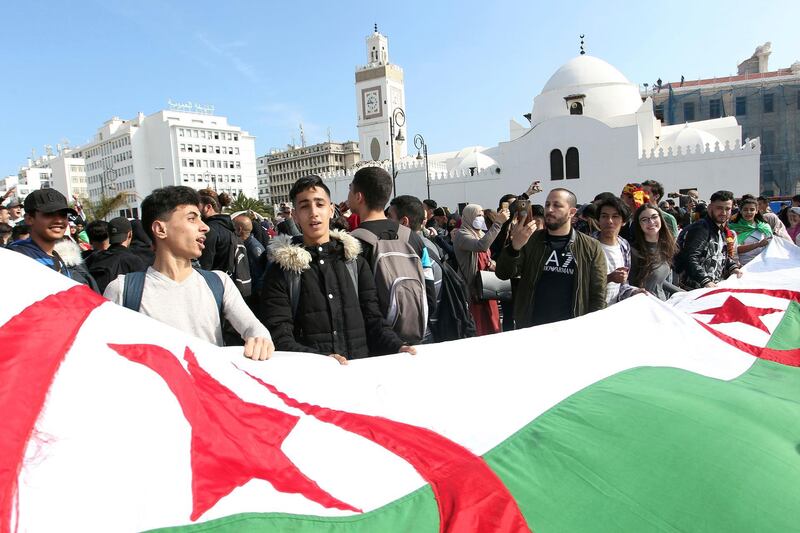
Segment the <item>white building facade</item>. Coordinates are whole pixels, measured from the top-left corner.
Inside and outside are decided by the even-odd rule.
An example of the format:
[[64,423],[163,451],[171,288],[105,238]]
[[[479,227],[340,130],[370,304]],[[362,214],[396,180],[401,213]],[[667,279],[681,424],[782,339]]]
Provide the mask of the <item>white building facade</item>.
[[141,200],[156,188],[169,185],[184,185],[199,189],[209,187],[236,197],[242,194],[252,198],[257,197],[258,189],[256,174],[255,139],[240,127],[229,125],[225,117],[181,111],[163,110],[148,116],[140,113],[132,120],[123,120],[115,117],[106,122],[97,132],[92,142],[77,149],[69,155],[84,160],[88,197],[94,201],[124,192],[127,204],[120,208],[120,215],[139,217]]
[[258,157],[256,167],[258,186],[258,199],[268,205],[272,202],[270,187],[270,178],[268,162],[268,155]]
[[[494,208],[503,194],[524,192],[534,179],[541,180],[545,193],[558,186],[573,190],[581,203],[591,201],[598,193],[606,191],[619,194],[626,183],[653,179],[661,182],[667,192],[696,188],[705,199],[718,189],[732,190],[736,195],[759,192],[760,140],[756,139],[743,143],[740,126],[734,116],[664,127],[655,116],[651,99],[642,100],[637,86],[629,82],[617,69],[600,59],[583,54],[569,61],[554,73],[534,101],[528,127],[511,120],[508,140],[490,148],[477,146],[450,153],[429,154],[429,174],[426,178],[424,162],[412,157],[397,158],[397,193],[426,198],[428,180],[433,200],[453,208],[463,201]],[[340,172],[324,176],[336,201],[345,199],[352,174]],[[384,161],[379,163],[389,170],[389,165]]]

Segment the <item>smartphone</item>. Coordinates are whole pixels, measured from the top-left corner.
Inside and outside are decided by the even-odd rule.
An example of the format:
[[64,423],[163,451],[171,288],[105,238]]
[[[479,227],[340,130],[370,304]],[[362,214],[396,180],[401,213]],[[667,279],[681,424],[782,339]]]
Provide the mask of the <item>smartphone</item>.
[[532,219],[532,206],[529,200],[522,199],[518,199],[515,203],[515,215],[519,222],[525,223]]

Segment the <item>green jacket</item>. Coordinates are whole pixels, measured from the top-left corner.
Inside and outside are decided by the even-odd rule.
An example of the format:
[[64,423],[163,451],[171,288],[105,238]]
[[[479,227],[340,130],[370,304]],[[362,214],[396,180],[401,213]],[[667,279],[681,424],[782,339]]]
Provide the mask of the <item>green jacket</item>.
[[[510,279],[517,275],[521,276],[514,295],[514,313],[517,329],[532,326],[532,322],[535,293],[535,288],[551,250],[546,241],[546,230],[539,230],[534,233],[524,247],[518,252],[513,249],[510,243],[503,248],[496,262],[496,274],[501,279]],[[576,269],[575,290],[571,296],[573,304],[573,315],[577,317],[606,307],[607,264],[601,247],[595,239],[573,230],[568,245],[575,259]]]

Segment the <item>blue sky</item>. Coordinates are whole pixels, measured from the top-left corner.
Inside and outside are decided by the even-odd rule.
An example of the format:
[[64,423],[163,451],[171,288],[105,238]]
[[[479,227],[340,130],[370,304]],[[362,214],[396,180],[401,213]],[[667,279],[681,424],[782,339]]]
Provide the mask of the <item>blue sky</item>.
[[74,145],[85,143],[105,120],[116,115],[127,120],[140,111],[149,114],[166,107],[168,99],[214,104],[217,112],[255,136],[258,155],[299,140],[299,122],[304,124],[308,144],[325,140],[329,127],[334,140],[357,139],[353,69],[366,62],[365,39],[375,23],[389,39],[390,61],[405,68],[408,137],[422,132],[432,152],[455,150],[470,145],[492,146],[508,137],[508,118],[522,119],[549,76],[578,52],[579,34],[585,33],[588,53],[607,60],[635,83],[728,75],[764,41],[773,41],[770,68],[786,67],[800,57],[800,32],[796,31],[800,2],[536,2],[532,1],[386,2],[125,1],[50,2],[37,0],[4,5],[0,57],[0,175],[14,174],[34,147],[40,155],[44,146],[68,139]]

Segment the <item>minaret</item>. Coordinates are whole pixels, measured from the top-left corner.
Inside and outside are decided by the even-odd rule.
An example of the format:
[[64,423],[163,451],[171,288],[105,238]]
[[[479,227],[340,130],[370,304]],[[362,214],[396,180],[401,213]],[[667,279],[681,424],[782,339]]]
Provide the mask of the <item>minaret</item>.
[[[399,66],[389,63],[388,38],[378,31],[376,23],[373,33],[366,37],[367,64],[357,68],[355,75],[357,122],[359,137],[359,144],[362,160],[390,160],[390,126],[389,121],[397,109],[405,110],[403,70]],[[407,155],[407,142],[394,140],[394,155],[397,160]],[[402,125],[403,137],[407,137],[406,125]],[[400,128],[395,127],[394,133],[396,138]]]

